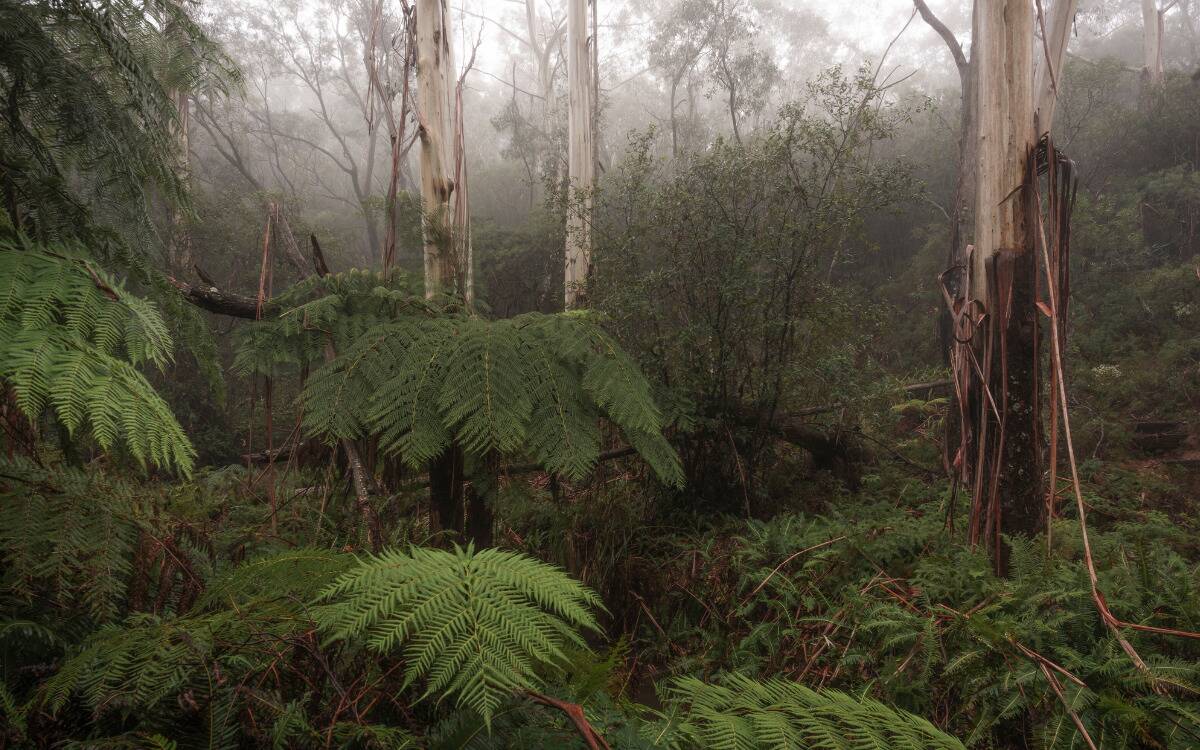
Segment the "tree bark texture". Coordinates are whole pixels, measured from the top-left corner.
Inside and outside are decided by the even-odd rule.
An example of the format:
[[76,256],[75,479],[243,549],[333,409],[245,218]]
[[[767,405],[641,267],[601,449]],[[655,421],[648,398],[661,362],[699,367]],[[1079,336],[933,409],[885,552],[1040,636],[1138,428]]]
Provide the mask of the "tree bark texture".
[[426,298],[447,290],[461,292],[463,276],[456,254],[456,239],[454,235],[452,198],[456,186],[452,177],[453,161],[451,136],[453,117],[450,81],[454,69],[448,13],[444,0],[416,0],[416,21],[418,105],[423,228],[424,278]]
[[567,68],[568,84],[568,200],[565,257],[565,308],[570,309],[580,305],[590,271],[592,246],[591,225],[592,194],[595,181],[593,114],[594,102],[592,58],[589,48],[589,0],[568,0]]
[[1043,506],[1038,370],[1039,350],[1036,293],[1037,267],[1033,241],[1035,210],[1030,170],[1035,143],[1033,46],[1035,16],[1029,0],[997,0],[976,2],[974,54],[979,69],[976,93],[977,147],[976,243],[971,265],[971,297],[984,303],[986,318],[976,337],[984,374],[973,402],[976,442],[974,537],[981,535],[994,552],[998,571],[1007,573],[1009,552],[1000,535],[1035,535],[1041,527]]

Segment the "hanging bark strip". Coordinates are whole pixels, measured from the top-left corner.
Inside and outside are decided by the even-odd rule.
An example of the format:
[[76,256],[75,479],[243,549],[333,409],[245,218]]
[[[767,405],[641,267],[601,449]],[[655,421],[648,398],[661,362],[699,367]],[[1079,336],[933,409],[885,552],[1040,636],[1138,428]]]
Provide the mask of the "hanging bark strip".
[[1047,299],[1038,301],[1038,308],[1050,320],[1051,356],[1051,373],[1056,386],[1057,404],[1052,405],[1060,410],[1063,439],[1066,450],[1083,546],[1084,558],[1093,599],[1101,618],[1123,650],[1139,670],[1149,673],[1149,667],[1121,631],[1125,629],[1200,640],[1200,633],[1120,621],[1110,609],[1100,588],[1086,522],[1086,505],[1083,499],[1071,432],[1064,371],[1065,324],[1069,297],[1069,218],[1075,195],[1076,184],[1072,163],[1053,149],[1048,137],[1040,142],[1036,157],[1042,162],[1038,171],[1046,174],[1050,196],[1048,210],[1049,232],[1040,210],[1037,214],[1037,237],[1042,263]]

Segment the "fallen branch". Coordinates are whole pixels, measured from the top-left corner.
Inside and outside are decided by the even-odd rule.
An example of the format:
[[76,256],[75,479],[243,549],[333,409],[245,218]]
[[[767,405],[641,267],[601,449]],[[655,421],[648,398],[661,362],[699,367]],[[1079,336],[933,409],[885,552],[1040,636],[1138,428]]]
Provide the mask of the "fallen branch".
[[[917,383],[900,386],[890,391],[892,393],[899,393],[914,394],[939,390],[947,390],[954,384],[950,378],[922,383]],[[790,416],[808,416],[832,412],[846,407],[853,403],[864,399],[860,398],[828,404],[806,407],[790,412]]]
[[[186,301],[207,311],[232,317],[255,320],[258,310],[258,302],[256,298],[223,291],[211,284],[202,286],[189,284],[169,276],[166,278],[170,284],[180,291]],[[272,315],[278,312],[278,304],[271,299],[265,299],[263,303],[263,315]],[[206,274],[197,269],[201,278],[207,278]]]

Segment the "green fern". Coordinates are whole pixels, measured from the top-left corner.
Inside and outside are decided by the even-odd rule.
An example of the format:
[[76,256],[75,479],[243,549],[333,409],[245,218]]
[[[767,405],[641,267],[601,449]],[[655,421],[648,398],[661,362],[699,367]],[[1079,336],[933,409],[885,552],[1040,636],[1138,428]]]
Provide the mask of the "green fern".
[[470,708],[489,722],[502,702],[517,691],[539,688],[543,671],[561,669],[566,662],[565,648],[586,646],[578,629],[600,631],[590,609],[601,605],[594,593],[555,567],[516,553],[496,549],[447,551],[414,547],[408,551],[388,551],[367,559],[332,583],[321,596],[330,603],[317,613],[318,624],[331,641],[364,637],[368,646],[379,653],[398,652],[404,656],[406,684],[423,678],[427,684],[425,695],[452,696],[459,707]]
[[777,679],[757,681],[733,673],[713,685],[694,678],[680,678],[671,685],[669,694],[683,712],[656,733],[668,738],[674,747],[703,747],[715,750],[743,750],[820,748],[831,750],[898,750],[902,748],[917,750],[963,750],[963,745],[922,718],[866,698],[855,698],[835,690],[814,691],[800,683]]
[[121,442],[138,462],[175,468],[186,474],[192,470],[195,451],[166,404],[136,367],[145,362],[161,368],[172,358],[172,346],[167,327],[154,305],[125,291],[122,285],[86,260],[84,255],[72,246],[45,248],[19,236],[0,239],[0,378],[12,388],[17,404],[30,420],[36,421],[50,407],[71,435],[87,423],[98,444],[107,451]]
[[453,442],[474,456],[529,454],[546,469],[577,480],[587,475],[597,462],[601,445],[600,419],[614,423],[664,482],[678,486],[683,482],[679,459],[662,434],[664,420],[653,399],[650,386],[635,364],[591,318],[577,314],[553,315],[532,314],[496,321],[444,313],[438,317],[410,316],[375,326],[356,340],[336,361],[312,374],[304,391],[306,425],[313,433],[331,438],[379,435],[381,447],[416,467],[438,455]]
[[[0,491],[0,549],[5,566],[0,581],[9,595],[31,602],[53,603],[66,612],[78,608],[100,622],[112,621],[119,614],[131,568],[132,549],[138,528],[127,512],[133,501],[121,483],[108,483],[102,475],[92,475],[63,467],[44,468],[27,459],[18,458],[0,461],[0,469],[10,486],[10,491]],[[0,628],[0,640],[10,631],[29,642],[52,645],[57,636],[37,624],[13,621]]]
[[101,256],[122,255],[124,261],[140,267],[149,245],[130,252],[130,246],[96,227],[93,217],[103,213],[126,231],[148,239],[152,234],[147,207],[151,188],[175,204],[186,204],[187,196],[177,170],[176,108],[171,93],[178,90],[221,89],[239,80],[235,67],[189,16],[187,6],[165,0],[113,0],[102,4],[34,0],[0,4],[0,99],[6,102],[6,117],[0,119],[0,152],[5,153],[5,180],[10,198],[19,207],[11,223],[36,227],[42,238],[96,240]]

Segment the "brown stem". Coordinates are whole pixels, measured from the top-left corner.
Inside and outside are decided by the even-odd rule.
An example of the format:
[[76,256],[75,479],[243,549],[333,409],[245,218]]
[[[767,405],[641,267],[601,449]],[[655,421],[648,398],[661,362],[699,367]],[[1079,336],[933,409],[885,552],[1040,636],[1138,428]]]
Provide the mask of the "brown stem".
[[559,700],[527,689],[526,695],[535,703],[556,709],[564,713],[572,722],[589,750],[612,750],[610,746],[588,721],[582,707],[578,704]]

